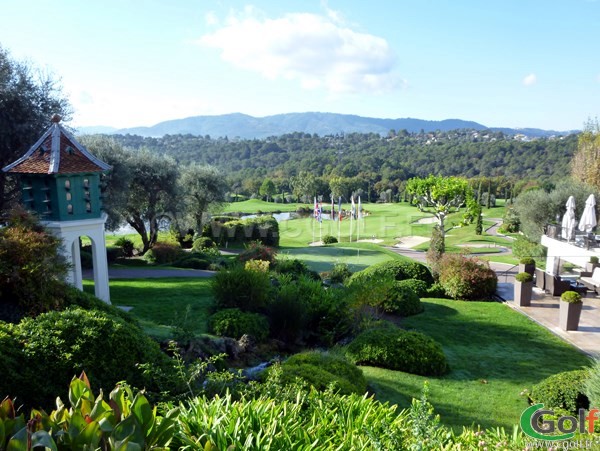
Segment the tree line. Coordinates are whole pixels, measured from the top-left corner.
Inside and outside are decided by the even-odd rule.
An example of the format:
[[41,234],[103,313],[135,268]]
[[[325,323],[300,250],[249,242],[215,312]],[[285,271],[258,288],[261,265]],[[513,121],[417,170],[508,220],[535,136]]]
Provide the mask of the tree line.
[[[459,176],[471,179],[511,180],[515,185],[525,185],[527,181],[551,184],[570,172],[570,162],[577,147],[577,135],[521,141],[500,132],[466,130],[426,133],[392,132],[386,136],[370,133],[354,133],[323,136],[298,132],[265,139],[234,139],[187,135],[166,135],[160,138],[152,138],[133,135],[113,135],[114,140],[129,149],[146,149],[155,153],[172,157],[180,164],[196,163],[213,165],[226,173],[231,194],[259,195],[266,178],[274,183],[263,196],[273,197],[277,193],[288,193],[297,198],[298,190],[294,188],[293,179],[309,174],[324,185],[337,184],[339,190],[317,185],[316,191],[323,195],[340,190],[343,195],[361,188],[365,199],[390,201],[403,194],[405,181],[414,177],[425,177],[431,174],[443,176]],[[504,188],[494,195],[505,196]]]

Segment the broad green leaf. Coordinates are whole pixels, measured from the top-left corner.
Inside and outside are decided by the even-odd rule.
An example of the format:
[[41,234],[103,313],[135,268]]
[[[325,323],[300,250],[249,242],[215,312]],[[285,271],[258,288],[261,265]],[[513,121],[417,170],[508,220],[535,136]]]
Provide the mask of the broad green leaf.
[[27,451],[28,435],[26,427],[22,427],[15,435],[13,435],[10,439],[7,446],[6,451]]
[[73,443],[74,445],[82,447],[86,447],[89,449],[96,449],[102,437],[102,432],[99,423],[92,421],[92,422],[87,424],[87,425],[74,440]]
[[141,424],[145,436],[149,436],[153,430],[155,419],[155,411],[142,393],[138,393],[134,399],[131,408],[132,414],[136,417],[137,421]]
[[50,434],[46,431],[42,430],[36,432],[32,434],[31,439],[31,444],[32,448],[39,446],[43,446],[47,449],[49,449],[53,451],[57,451],[57,446]]

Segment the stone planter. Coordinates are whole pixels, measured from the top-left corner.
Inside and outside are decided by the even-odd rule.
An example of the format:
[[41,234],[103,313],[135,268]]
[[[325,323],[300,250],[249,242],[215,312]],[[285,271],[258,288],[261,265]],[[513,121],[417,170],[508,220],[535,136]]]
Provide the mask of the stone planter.
[[593,273],[594,269],[595,268],[599,266],[600,266],[600,264],[596,263],[587,262],[586,265],[586,272],[588,272]]
[[515,279],[514,288],[514,299],[515,305],[522,307],[530,306],[532,297],[533,281],[527,282],[520,282]]
[[560,300],[560,304],[559,313],[559,327],[563,330],[569,331],[570,330],[577,330],[578,328],[580,318],[583,305],[583,302],[575,303],[571,303]]
[[525,272],[530,274],[533,276],[535,272],[535,264],[519,264],[519,272]]

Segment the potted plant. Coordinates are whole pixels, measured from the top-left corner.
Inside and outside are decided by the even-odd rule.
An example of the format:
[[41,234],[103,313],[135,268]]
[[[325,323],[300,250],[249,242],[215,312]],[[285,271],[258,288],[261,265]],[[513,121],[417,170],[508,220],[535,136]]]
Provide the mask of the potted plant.
[[533,277],[530,273],[526,272],[520,272],[515,276],[514,293],[514,299],[515,305],[522,307],[529,306],[531,302],[532,296],[533,281]]
[[589,272],[593,272],[594,268],[595,268],[599,266],[599,258],[596,256],[592,256],[591,258],[590,256],[590,260],[587,264],[586,262],[586,271]]
[[534,259],[530,257],[525,257],[520,259],[519,266],[519,272],[525,272],[530,274],[533,276],[535,269],[536,263]]
[[583,304],[581,295],[574,291],[565,291],[561,296],[560,300],[559,319],[559,327],[564,330],[577,330],[578,328],[580,318]]

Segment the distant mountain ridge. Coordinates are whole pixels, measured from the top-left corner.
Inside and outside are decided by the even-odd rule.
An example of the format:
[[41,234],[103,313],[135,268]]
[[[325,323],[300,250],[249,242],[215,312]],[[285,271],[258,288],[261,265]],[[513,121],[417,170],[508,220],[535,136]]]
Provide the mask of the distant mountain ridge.
[[161,137],[165,135],[189,134],[199,136],[209,135],[213,138],[221,137],[251,139],[255,138],[259,139],[296,132],[316,134],[321,136],[342,133],[376,133],[384,136],[391,130],[406,130],[411,133],[455,130],[462,129],[484,130],[488,129],[514,135],[521,134],[531,137],[540,137],[556,135],[566,135],[577,131],[562,132],[529,128],[519,129],[487,127],[477,122],[458,119],[450,119],[434,121],[410,118],[387,119],[345,114],[312,112],[290,113],[261,117],[255,117],[240,113],[210,116],[197,116],[161,122],[153,126],[118,129],[99,126],[79,128],[78,132],[82,134],[102,133],[109,134],[128,134],[146,137]]

